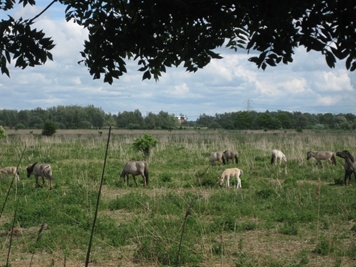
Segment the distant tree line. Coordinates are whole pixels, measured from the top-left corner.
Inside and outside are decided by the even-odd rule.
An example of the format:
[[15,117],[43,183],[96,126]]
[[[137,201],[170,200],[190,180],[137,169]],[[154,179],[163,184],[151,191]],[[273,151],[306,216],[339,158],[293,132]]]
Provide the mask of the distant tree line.
[[139,110],[119,112],[118,114],[107,114],[100,108],[90,105],[86,107],[76,106],[59,106],[46,109],[37,108],[32,110],[0,110],[0,125],[8,128],[19,129],[42,129],[46,122],[51,122],[55,123],[58,129],[90,129],[94,128],[98,129],[109,126],[113,126],[123,129],[174,129],[182,127],[208,128],[215,129],[257,130],[292,129],[300,130],[305,129],[342,129],[347,130],[356,129],[356,115],[351,113],[343,114],[334,114],[330,113],[320,114],[281,111],[271,112],[242,111],[220,114],[216,114],[213,116],[204,114],[200,115],[196,121],[191,121],[179,122],[178,118],[173,114],[161,111],[157,114],[150,112],[144,116]]
[[197,125],[212,128],[235,129],[245,130],[248,129],[255,130],[292,129],[300,130],[305,129],[342,129],[347,130],[352,129],[356,129],[356,115],[350,113],[346,114],[333,114],[329,113],[321,114],[315,114],[296,112],[278,111],[272,112],[238,111],[240,112],[235,112],[220,114],[213,116],[205,115],[207,114],[200,115],[196,122]]

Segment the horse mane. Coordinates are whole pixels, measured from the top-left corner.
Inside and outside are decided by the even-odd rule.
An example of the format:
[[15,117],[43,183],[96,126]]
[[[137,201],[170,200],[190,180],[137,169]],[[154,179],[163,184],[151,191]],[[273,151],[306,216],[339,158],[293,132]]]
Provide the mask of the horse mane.
[[336,160],[335,153],[333,153],[331,159],[333,164],[336,165]]
[[351,160],[353,163],[355,161],[354,158],[348,150],[343,151],[346,153],[344,154],[348,154],[347,155]]
[[344,150],[343,153],[347,155],[351,160],[353,163],[355,161],[354,158],[348,150]]
[[33,170],[35,166],[38,162],[36,162],[32,164],[31,167],[28,168],[28,171],[33,172]]

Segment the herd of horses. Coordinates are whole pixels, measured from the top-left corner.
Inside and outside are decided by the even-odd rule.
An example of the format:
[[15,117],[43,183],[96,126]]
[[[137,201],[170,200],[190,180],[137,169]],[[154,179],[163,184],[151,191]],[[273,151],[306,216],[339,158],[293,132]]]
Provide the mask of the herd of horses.
[[[351,178],[353,173],[356,180],[356,163],[354,158],[348,150],[344,150],[339,152],[325,151],[307,151],[307,161],[311,158],[315,158],[318,164],[322,166],[321,161],[326,160],[332,165],[336,165],[336,155],[344,160],[344,168],[345,172],[344,179],[344,185],[351,185]],[[128,184],[130,175],[132,176],[137,187],[136,175],[140,175],[143,179],[143,187],[147,186],[149,182],[148,163],[145,161],[128,161],[125,165],[120,175]],[[36,179],[35,187],[43,187],[45,183],[45,179],[49,180],[49,188],[52,189],[52,182],[53,178],[52,173],[52,169],[50,165],[46,163],[40,163],[36,162],[26,167],[27,177],[29,177],[33,174]],[[214,166],[218,163],[224,165],[228,164],[230,159],[238,165],[238,152],[231,150],[224,150],[226,151],[214,152],[211,153],[209,159],[210,164]],[[225,183],[227,187],[230,187],[230,179],[234,177],[237,179],[236,188],[241,188],[241,176],[243,175],[243,171],[238,168],[226,168],[218,178],[218,184],[222,187]],[[271,156],[271,164],[281,164],[287,162],[287,158],[283,152],[273,148]],[[16,180],[19,180],[19,168],[12,166],[10,167],[5,167],[0,169],[0,175],[7,175],[5,176],[13,175]],[[42,177],[42,185],[39,184],[38,178]]]
[[[353,173],[356,180],[356,163],[354,158],[348,150],[344,150],[339,152],[325,151],[307,151],[307,161],[311,158],[315,158],[318,164],[322,166],[321,161],[326,160],[332,165],[336,165],[336,156],[344,159],[344,168],[345,172],[344,177],[344,185],[351,185],[351,178]],[[227,164],[229,159],[235,159],[235,162],[238,163],[238,153],[234,151],[228,150],[223,151],[225,152],[212,152],[209,159],[212,166],[214,166],[215,162],[219,162],[223,164]],[[229,188],[230,184],[230,177],[236,177],[237,181],[236,188],[241,188],[241,183],[240,176],[244,173],[237,168],[231,168],[223,171],[219,179],[218,183],[222,186],[224,182],[224,179],[226,179],[226,184]],[[287,163],[287,158],[283,152],[273,148],[271,156],[271,164],[282,164],[283,162]]]

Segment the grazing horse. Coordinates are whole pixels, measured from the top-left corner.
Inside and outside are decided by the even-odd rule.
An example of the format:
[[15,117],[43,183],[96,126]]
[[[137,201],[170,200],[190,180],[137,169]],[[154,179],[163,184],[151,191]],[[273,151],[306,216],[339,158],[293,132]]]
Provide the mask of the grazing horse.
[[120,175],[120,177],[124,178],[125,181],[125,177],[128,185],[129,175],[130,174],[132,175],[136,185],[137,187],[137,184],[135,176],[137,175],[141,175],[144,181],[144,186],[147,186],[149,181],[148,166],[147,162],[143,161],[128,161],[125,165]]
[[233,162],[235,159],[235,163],[238,164],[238,152],[230,150],[225,150],[223,153],[223,158],[225,163],[226,163],[227,165],[230,158]]
[[212,166],[214,166],[216,161],[223,164],[224,166],[225,164],[225,160],[223,156],[223,153],[225,152],[213,152],[210,154],[209,161]]
[[[52,169],[50,165],[45,163],[37,163],[37,162],[33,164],[27,166],[27,177],[30,177],[32,173],[35,176],[36,180],[36,188],[41,187],[43,187],[45,180],[44,178],[48,179],[50,184],[49,185],[49,189],[52,189],[52,182],[53,178],[52,173]],[[42,177],[42,185],[40,185],[38,181],[38,177]]]
[[243,171],[237,168],[229,168],[224,170],[218,179],[219,179],[218,182],[220,186],[223,186],[225,178],[226,180],[227,187],[230,187],[230,178],[232,177],[236,177],[237,181],[236,188],[242,188],[241,181],[240,177],[243,175]]
[[344,184],[346,185],[350,185],[351,183],[352,172],[353,173],[356,180],[356,163],[353,156],[352,156],[348,150],[344,150],[340,152],[336,152],[336,155],[339,157],[343,158],[345,161],[344,168],[345,172],[344,179]]
[[280,165],[283,162],[287,162],[287,159],[285,155],[282,151],[275,149],[272,150],[271,160],[271,164],[279,163]]
[[13,174],[18,182],[20,180],[19,175],[19,169],[17,167],[13,166],[9,167],[5,167],[0,169],[0,174],[4,174],[8,177],[11,174]]
[[311,151],[307,152],[307,160],[309,160],[313,156],[322,167],[321,160],[328,160],[331,165],[336,165],[336,160],[335,153],[331,151]]

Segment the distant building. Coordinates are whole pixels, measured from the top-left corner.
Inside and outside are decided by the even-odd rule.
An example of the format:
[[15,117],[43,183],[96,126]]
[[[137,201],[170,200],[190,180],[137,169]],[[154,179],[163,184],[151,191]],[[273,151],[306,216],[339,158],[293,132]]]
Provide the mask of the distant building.
[[180,124],[184,123],[187,119],[187,117],[185,115],[181,114],[178,116],[175,117],[178,119],[178,120]]

